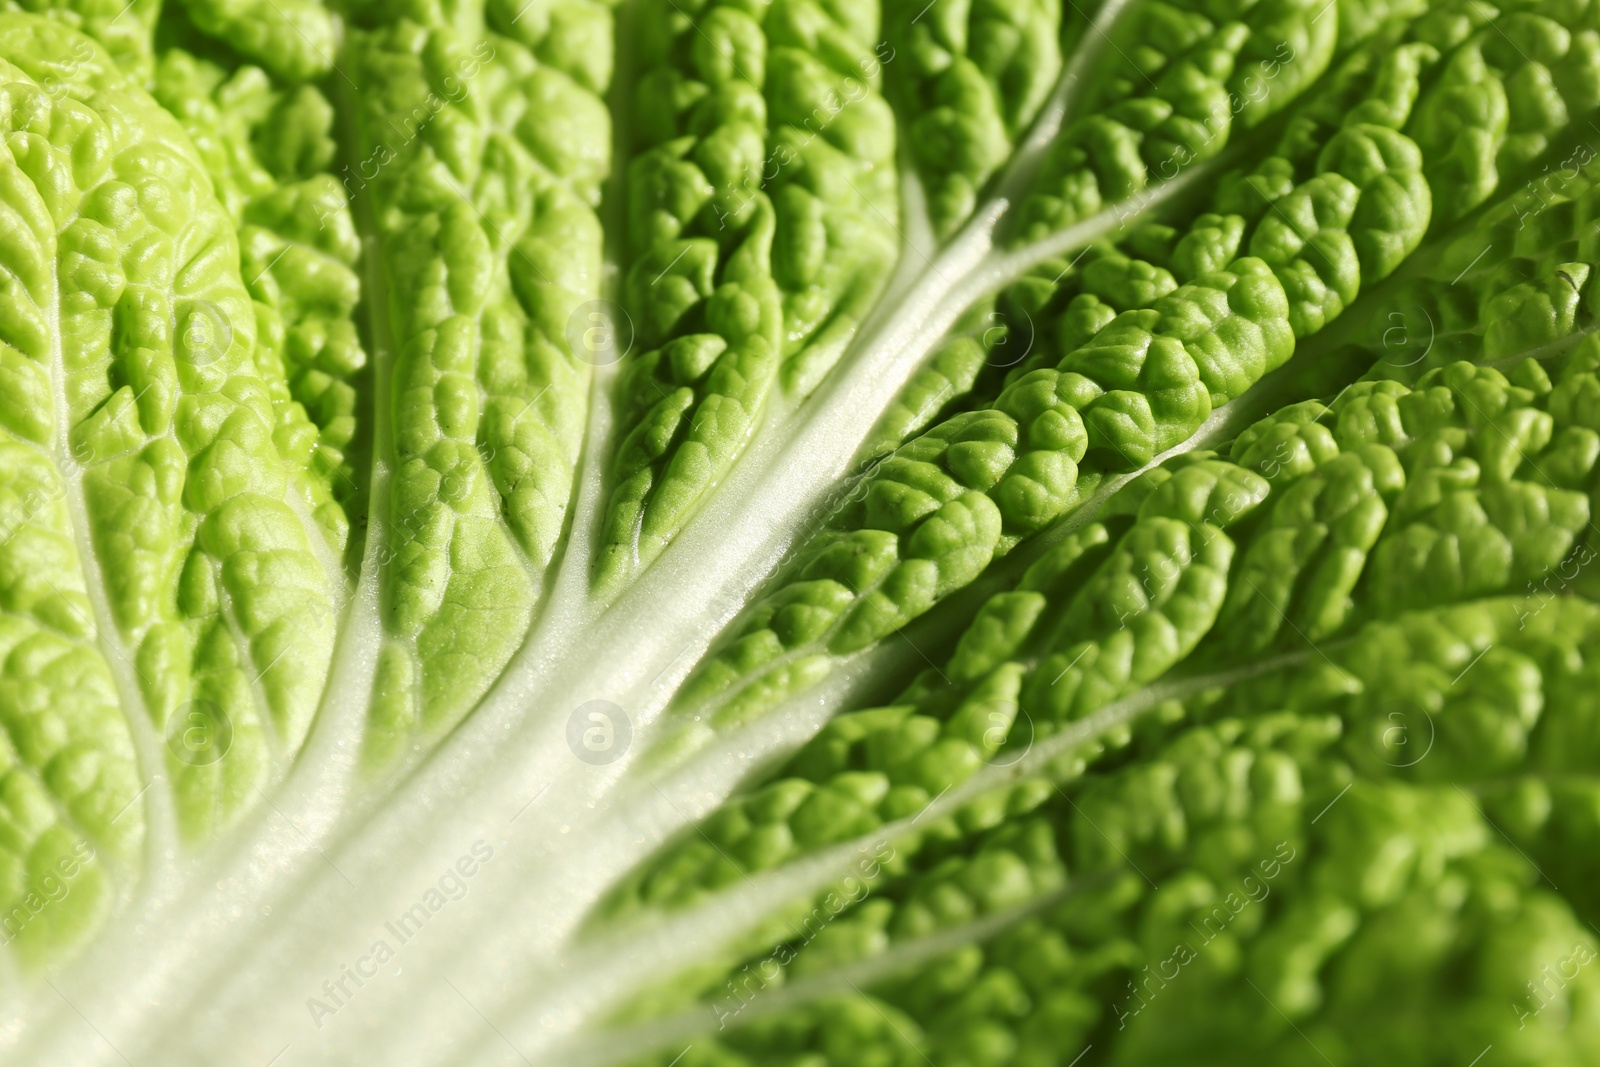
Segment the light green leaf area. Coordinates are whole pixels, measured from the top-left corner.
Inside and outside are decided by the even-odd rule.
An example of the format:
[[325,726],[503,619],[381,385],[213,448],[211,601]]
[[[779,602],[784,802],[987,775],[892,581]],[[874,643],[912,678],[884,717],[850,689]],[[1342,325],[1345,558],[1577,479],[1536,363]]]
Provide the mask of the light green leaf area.
[[[141,1],[104,14],[82,4],[43,6],[39,10],[94,37],[184,125],[238,229],[246,280],[258,307],[256,360],[274,389],[282,450],[311,471],[318,484],[308,500],[336,553],[344,551],[349,542],[348,514],[365,502],[365,474],[348,461],[361,406],[352,380],[368,362],[353,316],[361,295],[356,268],[360,250],[346,192],[334,178],[334,107],[318,88],[298,83],[329,71],[335,43],[331,16],[319,3],[293,4],[147,4]],[[243,55],[263,58],[272,73],[240,62],[234,53],[213,62],[171,42],[203,50],[214,46],[219,37]],[[308,62],[287,55],[306,48],[322,57]]]
[[602,235],[595,209],[610,163],[610,128],[589,68],[559,49],[544,61],[521,42],[489,32],[470,18],[430,21],[373,9],[369,24],[353,30],[348,53],[352,78],[374,89],[354,95],[360,147],[353,182],[374,210],[388,292],[385,329],[393,363],[381,417],[389,426],[377,448],[394,470],[381,525],[382,613],[386,633],[365,757],[372,766],[384,766],[440,737],[476,704],[523,640],[543,590],[544,574],[567,530],[574,475],[583,440],[591,366],[574,350],[569,330],[581,307],[600,298]]
[[[145,833],[145,811],[133,801],[142,787],[135,754],[113,675],[96,641],[97,632],[58,471],[39,442],[20,432],[16,401],[9,396],[4,407],[4,475],[0,487],[0,596],[4,614],[0,618],[0,722],[4,727],[0,755],[0,941],[24,961],[40,961],[81,940],[107,914],[119,884],[138,872]],[[23,356],[7,347],[7,361],[13,377]]]
[[342,551],[349,540],[349,512],[365,506],[365,474],[349,460],[362,412],[355,379],[368,365],[355,314],[361,300],[360,245],[345,187],[334,174],[333,107],[314,86],[284,87],[255,66],[240,66],[231,72],[176,47],[160,55],[153,91],[159,102],[184,123],[239,234],[242,273],[254,304],[257,328],[256,362],[273,386],[281,451],[311,473],[316,488],[307,500],[335,551]]
[[630,258],[622,294],[635,340],[616,392],[620,432],[608,473],[609,498],[594,578],[600,592],[613,593],[655,559],[727,472],[771,409],[783,409],[809,395],[845,352],[884,288],[899,254],[894,116],[880,93],[884,66],[878,3],[813,3],[803,0],[699,5],[694,17],[669,0],[647,0],[637,14],[641,63],[635,118],[642,151],[631,163],[627,185]]
[[915,0],[893,0],[885,5],[885,37],[893,51],[885,57],[887,83],[907,126],[907,145],[928,188],[929,213],[936,231],[944,237],[973,213],[985,183],[1000,170],[1049,97],[1062,70],[1062,4],[1057,0],[987,0],[929,5]]
[[[281,387],[257,366],[254,311],[239,274],[237,237],[189,141],[172,118],[119,72],[107,52],[58,23],[3,15],[6,228],[4,340],[7,525],[5,547],[7,765],[7,907],[29,892],[61,897],[30,913],[22,943],[49,944],[86,933],[111,900],[110,870],[131,874],[147,827],[131,734],[143,737],[144,778],[165,777],[181,834],[203,840],[235,822],[302,744],[319,700],[345,580],[309,506],[317,490],[282,450],[288,442],[272,398]],[[81,881],[65,892],[45,882],[70,864]]]
[[208,35],[221,39],[240,54],[266,67],[269,71],[291,83],[305,81],[327,74],[335,65],[338,38],[334,15],[321,0],[180,0],[195,26]]
[[[162,12],[163,0],[21,0],[5,0],[0,5],[0,12],[23,12],[50,16],[96,40],[113,56],[119,66],[139,79],[148,78],[153,65],[152,32]],[[57,73],[59,81],[43,83],[53,89],[71,80],[74,75],[67,68]]]

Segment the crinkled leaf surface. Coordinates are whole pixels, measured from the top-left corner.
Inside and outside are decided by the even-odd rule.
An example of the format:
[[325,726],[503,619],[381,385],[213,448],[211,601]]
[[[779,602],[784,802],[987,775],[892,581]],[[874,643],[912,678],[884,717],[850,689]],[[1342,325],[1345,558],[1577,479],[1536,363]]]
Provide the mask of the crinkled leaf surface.
[[1599,1064],[1600,632],[1600,3],[1583,0],[309,0],[0,0],[0,1060],[8,1064],[649,1065],[656,1067],[1078,1067],[1168,1064]]

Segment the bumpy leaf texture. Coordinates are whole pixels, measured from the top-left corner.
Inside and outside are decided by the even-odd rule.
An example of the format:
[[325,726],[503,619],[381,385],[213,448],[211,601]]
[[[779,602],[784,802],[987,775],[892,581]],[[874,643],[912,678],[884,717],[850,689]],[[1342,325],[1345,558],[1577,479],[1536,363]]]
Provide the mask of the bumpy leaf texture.
[[1600,3],[1590,0],[132,0],[0,0],[0,1062],[8,1064],[781,1067],[1075,1067],[1189,1064],[1600,1065],[1600,313]]

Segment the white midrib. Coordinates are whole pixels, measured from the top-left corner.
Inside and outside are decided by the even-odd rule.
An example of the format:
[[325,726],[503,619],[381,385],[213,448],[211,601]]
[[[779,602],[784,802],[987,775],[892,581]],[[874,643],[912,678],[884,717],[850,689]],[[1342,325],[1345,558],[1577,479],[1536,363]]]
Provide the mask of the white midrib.
[[[765,717],[706,753],[694,766],[655,783],[622,777],[633,785],[608,808],[586,813],[548,841],[537,862],[525,864],[517,878],[473,892],[474,908],[497,917],[492,940],[546,956],[558,951],[608,885],[685,824],[702,818],[753,772],[777,755],[804,742],[843,708],[855,686],[888,656],[906,651],[888,641],[812,691],[799,695],[781,714]],[[362,1043],[369,1048],[383,1048],[387,1063],[430,1062],[429,1043],[449,1048],[451,1028],[460,1023],[464,1030],[453,1040],[470,1041],[475,1017],[445,1020],[413,1011],[386,1009],[371,1002],[382,998],[387,988],[375,995],[363,992],[363,1009],[388,1020],[380,1036],[369,1035]],[[473,920],[451,915],[408,951],[405,967],[410,973],[449,975],[458,986],[469,986],[480,947],[473,938]]]
[[[993,594],[1015,587],[1030,566],[1070,536],[1097,521],[1105,504],[1132,481],[1178,457],[1214,449],[1235,439],[1241,431],[1270,411],[1279,409],[1301,393],[1290,386],[1300,367],[1285,366],[1267,376],[1244,396],[1215,409],[1193,436],[1134,470],[1107,476],[1061,519],[993,562],[975,582],[949,597],[897,633],[867,649],[837,659],[827,680],[818,686],[816,699],[825,710],[820,721],[811,727],[795,710],[812,703],[813,692],[799,692],[780,707],[720,739],[719,751],[735,751],[744,746],[781,754],[800,746],[841,710],[865,678],[897,671],[926,658],[920,653],[928,634],[961,627]],[[717,765],[718,757],[707,754],[676,770],[682,774],[704,773]],[[744,735],[776,728],[785,741],[748,742]]]
[[[572,1062],[610,1062],[620,1056],[641,1053],[668,1040],[691,1038],[694,1034],[712,1029],[712,1020],[703,1009],[667,1020],[657,1025],[647,1025],[634,1033],[623,1032],[615,1038],[601,1038],[555,1046],[552,1052],[563,1065]],[[1554,358],[1596,330],[1598,326],[1588,326],[1561,338],[1485,364],[1489,366],[1521,362],[1527,358]],[[836,974],[829,974],[830,981],[820,983],[804,997],[791,997],[788,991],[763,1000],[763,1008],[777,1009],[805,1001],[833,990],[850,976],[850,967]],[[1232,673],[1233,677],[1216,680],[1199,680],[1183,684],[1207,686],[1216,681],[1221,685],[1231,685],[1245,679],[1246,675],[1280,669],[1306,658],[1307,653],[1293,653]],[[915,952],[907,953],[907,958],[900,958],[892,951],[881,958],[875,958],[866,963],[880,963],[890,970],[913,963]],[[1107,709],[1106,721],[1101,725],[1108,730],[1132,718],[1123,716],[1123,709]],[[1057,739],[1039,754],[1045,757],[1062,748],[1062,739]],[[972,930],[962,941],[969,941],[981,935]],[[634,959],[634,966],[645,970],[649,965]],[[1219,426],[1211,435],[1229,431]],[[1085,736],[1065,746],[1082,743]],[[950,798],[949,803],[960,803],[960,798]],[[1145,696],[1138,700],[1141,705],[1148,700]],[[907,945],[907,949],[918,949],[917,945]],[[834,873],[843,873],[843,867],[839,867]],[[1169,693],[1161,699],[1170,699],[1173,694]],[[1118,477],[1117,486],[1126,481]],[[1107,490],[1114,490],[1115,486],[1106,486]],[[1227,410],[1218,410],[1218,417]],[[1140,709],[1132,709],[1135,716]]]
[[[591,415],[581,462],[571,531],[550,596],[551,606],[541,617],[529,641],[530,650],[572,642],[590,618],[581,594],[587,591],[593,536],[602,515],[603,483],[600,474],[612,425],[609,396],[616,375],[612,369],[596,368],[591,384]],[[332,697],[324,703],[323,717],[337,712],[343,725],[332,732],[338,745],[352,754],[358,750],[365,729],[373,672],[371,664],[363,670],[350,663],[348,673],[358,677],[358,682],[340,687],[351,698],[342,703]],[[364,581],[366,576],[379,574],[374,557],[380,545],[369,543],[363,588],[369,603],[358,619],[369,637],[350,641],[356,657],[365,656],[375,664],[376,651],[384,636],[377,610],[377,583]],[[492,752],[505,742],[504,735],[512,723],[479,710],[459,727],[450,745],[470,745],[475,752]],[[381,813],[385,791],[377,788],[365,793],[344,793],[346,803],[322,802],[324,816],[330,811],[343,815],[342,829],[349,831]],[[284,849],[308,852],[313,844],[304,833],[281,842]],[[374,514],[382,514],[383,489],[374,482]],[[332,828],[332,817],[325,818],[316,841],[324,841]],[[311,814],[318,802],[310,798],[296,807]],[[337,871],[329,876],[338,888],[349,891]],[[375,541],[381,537],[382,525],[374,522],[371,536]],[[381,263],[381,254],[369,251],[369,262]],[[313,751],[307,761],[314,766],[322,762]],[[229,903],[239,895],[236,888],[226,896]],[[349,779],[335,776],[342,790]],[[342,661],[336,659],[336,674]]]

